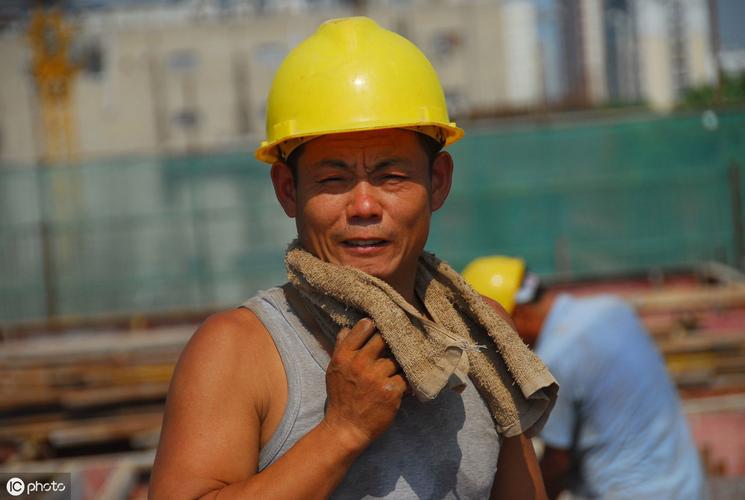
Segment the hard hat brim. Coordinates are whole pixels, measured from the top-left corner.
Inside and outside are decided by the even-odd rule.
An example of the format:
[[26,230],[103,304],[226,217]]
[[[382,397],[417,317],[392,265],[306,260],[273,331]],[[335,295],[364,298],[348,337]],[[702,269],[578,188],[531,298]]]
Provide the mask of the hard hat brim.
[[255,152],[255,158],[260,161],[265,163],[272,164],[283,159],[279,153],[279,148],[280,144],[294,139],[305,138],[308,140],[326,135],[377,130],[396,129],[416,129],[420,127],[437,127],[443,131],[445,139],[443,146],[448,146],[458,141],[463,137],[465,132],[453,122],[446,124],[439,122],[417,122],[413,123],[405,123],[393,125],[389,124],[354,127],[343,129],[324,131],[323,133],[307,134],[301,133],[286,137],[273,142],[263,141],[260,146]]

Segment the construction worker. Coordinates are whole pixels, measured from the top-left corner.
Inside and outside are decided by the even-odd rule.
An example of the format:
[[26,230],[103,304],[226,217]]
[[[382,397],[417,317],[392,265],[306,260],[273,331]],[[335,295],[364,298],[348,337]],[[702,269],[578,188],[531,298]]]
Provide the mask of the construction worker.
[[151,498],[489,498],[546,498],[529,434],[539,431],[554,403],[557,387],[546,367],[519,339],[501,306],[476,294],[449,266],[424,250],[432,212],[443,206],[451,185],[453,160],[442,148],[460,138],[464,132],[448,119],[443,91],[429,62],[411,42],[364,17],[328,21],[289,54],[275,76],[267,104],[267,137],[255,154],[270,165],[275,196],[288,216],[295,219],[298,237],[286,253],[289,283],[259,293],[241,307],[209,317],[184,349],[173,377],[150,487]]
[[520,335],[546,363],[562,387],[554,410],[540,435],[545,445],[540,464],[549,498],[555,498],[564,490],[570,491],[574,498],[653,499],[697,499],[706,497],[705,483],[699,458],[674,386],[668,376],[664,362],[636,313],[620,298],[609,295],[578,297],[542,288],[537,275],[527,272],[523,259],[501,256],[477,258],[464,269],[463,276],[476,290],[498,302],[511,314]]

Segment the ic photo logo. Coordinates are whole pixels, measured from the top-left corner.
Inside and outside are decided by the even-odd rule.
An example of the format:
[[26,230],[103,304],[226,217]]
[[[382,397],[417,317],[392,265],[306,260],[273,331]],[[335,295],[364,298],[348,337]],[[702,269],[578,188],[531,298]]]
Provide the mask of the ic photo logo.
[[[19,475],[4,474],[0,475],[0,481],[5,481],[5,487],[7,494],[13,497],[28,496],[32,498],[45,498],[61,500],[69,500],[71,497],[71,491],[69,486],[71,482],[70,473],[32,473]],[[0,492],[3,498],[7,498],[4,492]]]
[[8,493],[12,496],[19,496],[25,492],[25,484],[23,480],[17,477],[13,477],[8,480],[6,484],[6,489]]

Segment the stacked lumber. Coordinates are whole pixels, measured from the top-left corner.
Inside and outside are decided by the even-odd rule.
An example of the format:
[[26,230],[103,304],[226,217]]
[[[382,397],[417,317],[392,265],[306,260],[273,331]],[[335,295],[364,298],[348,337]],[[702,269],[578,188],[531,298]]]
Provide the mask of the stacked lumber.
[[641,292],[627,297],[637,310],[647,325],[666,361],[670,373],[684,397],[740,392],[745,393],[745,286],[736,284],[721,286],[704,286]]
[[168,385],[179,353],[194,330],[193,324],[146,331],[69,333],[5,341],[0,352],[0,463],[23,462],[121,450],[127,452],[153,448],[157,442]]
[[[98,323],[95,330],[70,332],[69,324],[59,325],[59,329],[43,334],[35,329],[0,332],[0,472],[64,471],[73,473],[73,481],[84,485],[73,498],[145,498],[148,474],[159,435],[167,389],[178,356],[196,327],[193,322],[180,326],[104,331]],[[745,416],[745,285],[700,285],[688,283],[684,286],[639,287],[626,285],[619,292],[635,306],[665,358],[671,375],[685,399],[684,408],[689,417],[701,420],[700,428],[709,427],[708,421],[723,411]],[[613,292],[613,283],[601,282],[586,288],[586,293]],[[717,446],[711,445],[712,460],[723,460]],[[580,291],[582,284],[572,284],[572,293]],[[143,326],[148,322],[121,322]]]
[[739,330],[713,333],[704,331],[694,331],[684,337],[675,337],[658,340],[658,345],[665,358],[670,373],[684,397],[704,393],[721,392],[745,392],[745,328]]
[[745,285],[739,284],[730,284],[722,286],[703,286],[643,291],[630,294],[626,294],[626,299],[643,315],[662,312],[690,312],[720,309],[740,308],[745,307]]

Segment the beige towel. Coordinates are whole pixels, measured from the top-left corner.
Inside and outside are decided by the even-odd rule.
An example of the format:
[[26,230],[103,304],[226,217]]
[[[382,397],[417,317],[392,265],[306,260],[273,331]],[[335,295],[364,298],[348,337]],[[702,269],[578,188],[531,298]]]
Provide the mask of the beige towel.
[[354,268],[335,265],[322,261],[301,248],[297,242],[293,242],[288,249],[285,259],[290,282],[306,300],[313,315],[326,335],[334,339],[340,327],[352,327],[362,316],[371,318],[403,371],[417,398],[421,400],[432,400],[446,387],[461,389],[469,376],[489,408],[499,433],[507,437],[525,433],[529,436],[537,434],[543,426],[555,401],[559,385],[537,356],[528,349],[511,326],[502,318],[445,262],[426,252],[420,257],[415,287],[433,321],[424,316],[387,283]]

